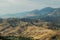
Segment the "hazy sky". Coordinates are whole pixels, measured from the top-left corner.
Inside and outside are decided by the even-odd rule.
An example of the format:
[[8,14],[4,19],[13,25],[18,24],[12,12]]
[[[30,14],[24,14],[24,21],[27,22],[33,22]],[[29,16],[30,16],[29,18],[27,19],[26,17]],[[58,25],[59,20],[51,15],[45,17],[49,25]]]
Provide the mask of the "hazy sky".
[[7,14],[12,13],[10,14],[15,13],[17,13],[25,11],[37,9],[41,9],[45,7],[58,7],[56,8],[60,7],[60,0],[0,0],[0,15],[5,14]]

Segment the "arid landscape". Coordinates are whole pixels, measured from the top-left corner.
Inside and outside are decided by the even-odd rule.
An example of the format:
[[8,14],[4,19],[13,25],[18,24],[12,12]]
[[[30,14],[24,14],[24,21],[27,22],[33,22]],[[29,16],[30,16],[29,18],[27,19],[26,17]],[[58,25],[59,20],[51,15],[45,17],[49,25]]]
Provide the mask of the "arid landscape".
[[0,0],[0,40],[60,40],[60,0]]
[[60,40],[60,8],[56,8],[46,7],[46,8],[41,9],[43,10],[35,10],[21,13],[13,14],[8,14],[1,16],[0,21],[0,40]]
[[23,19],[13,18],[4,19],[0,18],[0,39],[3,40],[60,40],[60,25],[55,25],[54,23],[45,21],[43,20],[37,19],[33,19],[35,20],[31,19],[30,21],[30,18],[28,22],[28,19],[24,19],[23,17]]

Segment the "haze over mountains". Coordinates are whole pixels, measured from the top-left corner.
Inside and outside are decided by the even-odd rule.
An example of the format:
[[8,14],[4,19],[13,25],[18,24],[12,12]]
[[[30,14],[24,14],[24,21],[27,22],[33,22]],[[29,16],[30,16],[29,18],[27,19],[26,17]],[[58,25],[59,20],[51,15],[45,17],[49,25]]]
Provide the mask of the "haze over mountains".
[[39,19],[52,22],[58,24],[59,26],[60,22],[60,8],[55,8],[47,7],[45,8],[44,8],[40,10],[36,9],[37,10],[28,11],[20,13],[8,14],[6,14],[0,17],[4,18],[20,18],[33,19]]
[[41,19],[46,21],[50,21],[58,23],[60,23],[59,19],[60,21],[60,8],[55,8],[47,7],[45,8],[44,8],[40,10],[36,9],[38,10],[36,10],[25,12],[12,14],[7,14],[0,17],[5,18],[10,18],[8,17],[13,18],[25,18],[29,19],[27,18],[34,19]]
[[40,10],[36,9],[38,10],[36,10],[25,12],[12,14],[7,14],[0,17],[6,18],[9,17],[7,18],[11,17],[20,18],[29,17],[33,16],[32,17],[36,16],[37,17],[41,17],[39,18],[43,17],[41,18],[49,16],[50,17],[60,17],[60,8],[55,8],[48,7],[44,8]]

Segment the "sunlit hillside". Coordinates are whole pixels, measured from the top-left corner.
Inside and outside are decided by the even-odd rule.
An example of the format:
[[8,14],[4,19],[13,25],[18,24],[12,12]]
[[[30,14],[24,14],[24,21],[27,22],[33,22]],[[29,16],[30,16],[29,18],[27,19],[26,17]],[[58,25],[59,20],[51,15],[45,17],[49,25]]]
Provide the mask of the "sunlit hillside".
[[[16,38],[14,37],[18,38],[16,40],[18,39],[19,40],[18,36],[19,37],[23,38],[21,39],[25,38],[27,38],[23,40],[27,40],[29,37],[29,40],[31,39],[32,40],[60,40],[60,29],[58,27],[54,28],[54,25],[51,24],[51,22],[47,22],[43,20],[37,20],[31,21],[33,20],[27,21],[26,21],[19,19],[11,18],[13,19],[4,19],[3,22],[0,23],[0,36],[4,36],[0,39],[4,39],[6,38],[4,37],[9,38],[11,37],[12,39],[11,40],[14,38],[12,37]],[[7,40],[9,39],[5,39]],[[8,37],[6,37],[6,36],[7,36]]]

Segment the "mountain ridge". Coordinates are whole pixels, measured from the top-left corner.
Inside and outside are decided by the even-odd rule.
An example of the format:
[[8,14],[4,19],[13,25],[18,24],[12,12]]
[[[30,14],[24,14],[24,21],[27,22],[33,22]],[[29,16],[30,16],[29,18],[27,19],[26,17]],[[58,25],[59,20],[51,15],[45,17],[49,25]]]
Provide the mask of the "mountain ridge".
[[54,9],[50,7],[45,7],[47,8],[44,8],[40,10],[36,9],[36,10],[24,12],[12,14],[7,14],[0,17],[4,17],[2,18],[9,17],[7,18],[11,17],[15,17],[18,18],[19,17],[23,17],[24,15],[24,17],[28,15],[26,14],[33,14],[40,15],[41,13],[41,16],[43,12],[47,12],[48,11],[49,12],[53,10],[54,10]]

